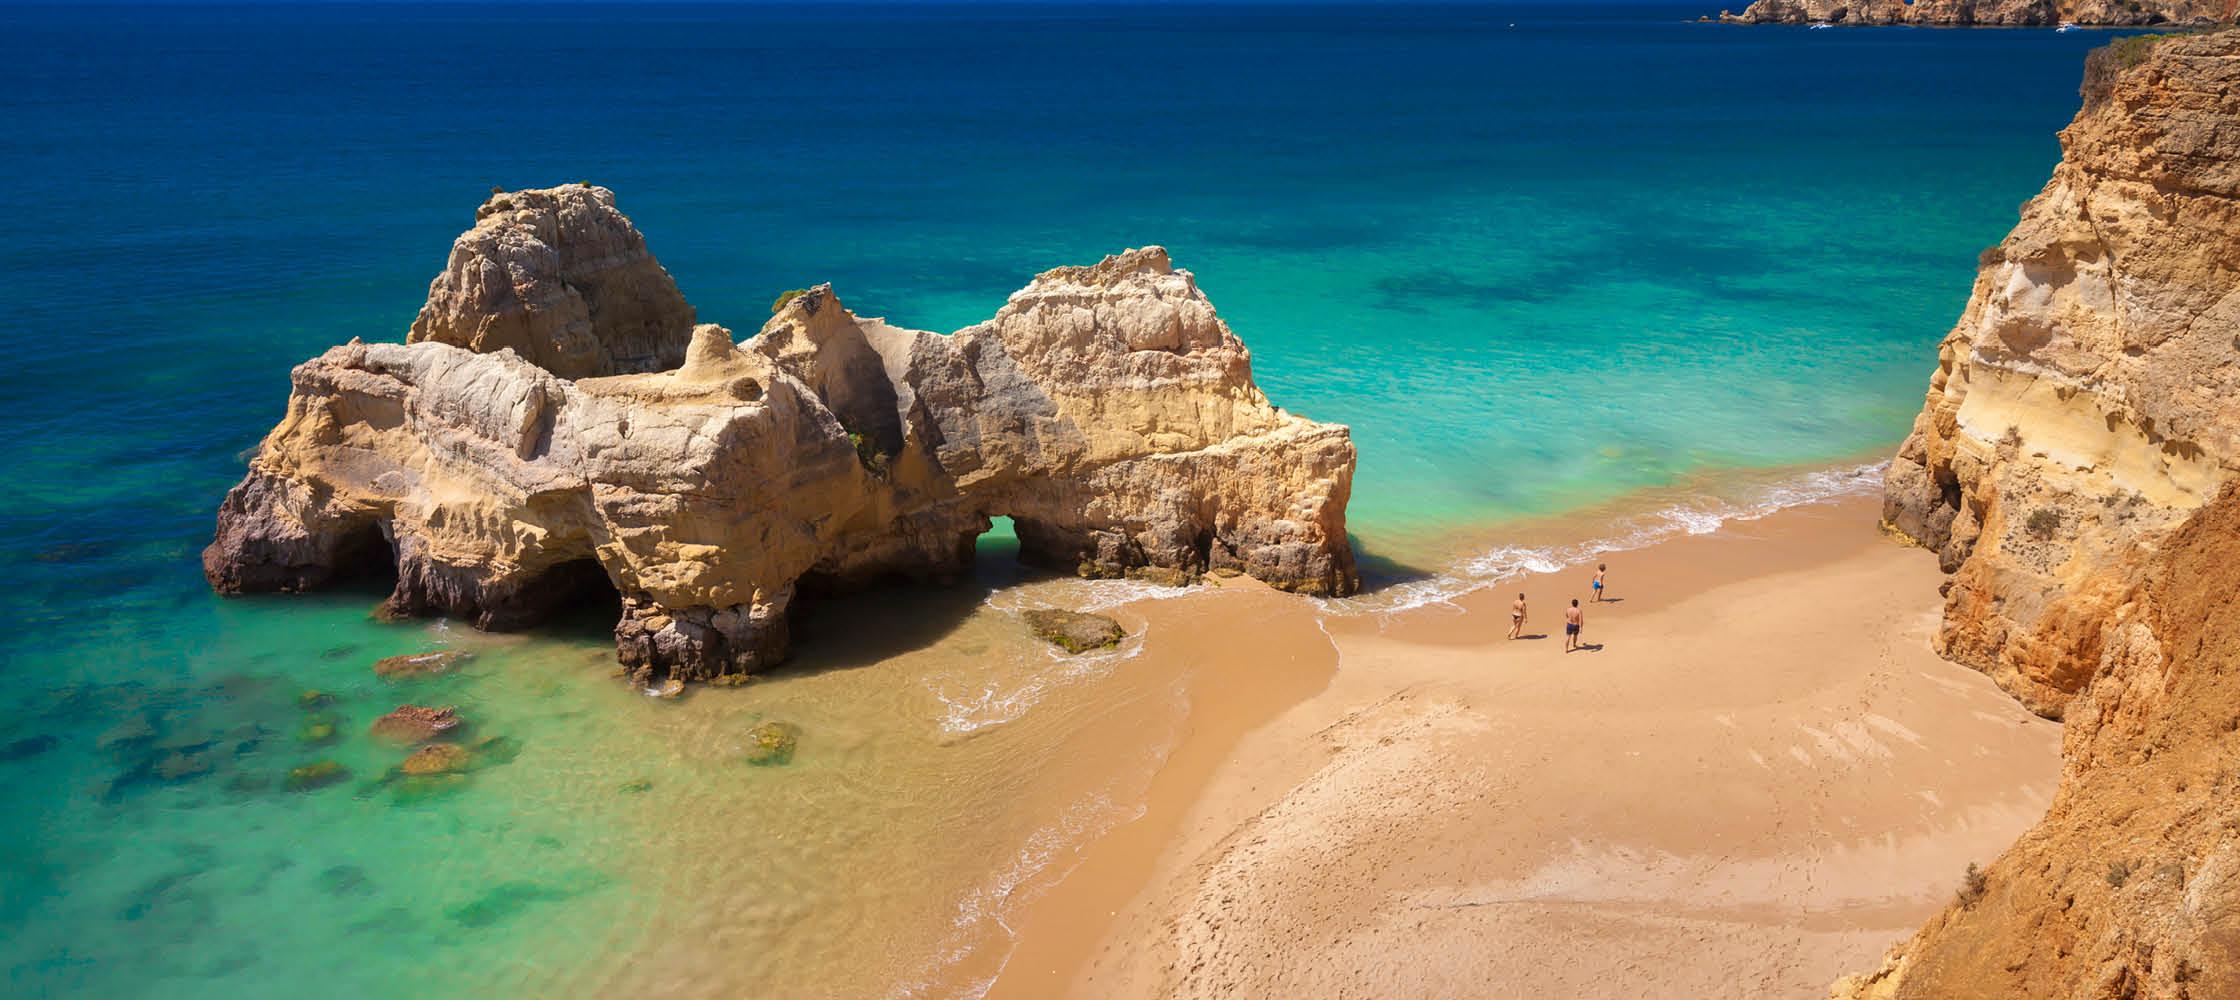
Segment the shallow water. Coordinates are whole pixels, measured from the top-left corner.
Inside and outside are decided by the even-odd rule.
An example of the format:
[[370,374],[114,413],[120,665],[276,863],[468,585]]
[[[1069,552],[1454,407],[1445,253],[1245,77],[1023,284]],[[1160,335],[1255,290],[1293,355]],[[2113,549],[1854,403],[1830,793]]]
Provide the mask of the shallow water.
[[[1142,589],[1021,578],[996,539],[978,589],[880,592],[812,608],[793,665],[745,689],[658,702],[613,682],[603,619],[523,638],[368,619],[377,592],[217,601],[195,571],[217,501],[284,402],[288,366],[350,336],[396,340],[486,190],[590,179],[612,187],[706,320],[752,329],[776,290],[829,279],[854,309],[945,330],[983,319],[1035,271],[1148,242],[1166,243],[1252,348],[1259,380],[1279,406],[1351,425],[1362,452],[1351,522],[1382,590],[1332,615],[1443,599],[1467,583],[1861,484],[1794,475],[1869,460],[1901,436],[1982,248],[2045,178],[2092,33],[1734,29],[1678,23],[1697,7],[683,6],[344,5],[0,7],[0,161],[12,198],[0,259],[7,408],[0,546],[15,629],[0,639],[0,963],[22,995],[590,995],[636,989],[844,996],[961,988],[1001,965],[1008,908],[1062,872],[1073,845],[1123,819],[1185,719],[1182,664],[1134,651],[1060,661],[1019,632],[1022,604],[1114,605]],[[456,783],[382,781],[403,754],[365,737],[372,718],[405,699],[461,706],[485,765]],[[478,653],[459,676],[402,689],[371,677],[373,657],[444,645]],[[738,760],[745,727],[764,717],[805,727],[792,765],[757,769]],[[301,746],[303,689],[334,693],[335,743]],[[310,793],[280,787],[288,769],[331,757],[352,777]]]

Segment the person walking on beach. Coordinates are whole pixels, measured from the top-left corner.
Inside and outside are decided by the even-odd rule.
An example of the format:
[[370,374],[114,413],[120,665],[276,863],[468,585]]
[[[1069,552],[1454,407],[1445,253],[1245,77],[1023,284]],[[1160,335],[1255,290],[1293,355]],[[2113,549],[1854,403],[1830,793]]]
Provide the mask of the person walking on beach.
[[1527,605],[1525,595],[1520,592],[1512,606],[1512,627],[1508,635],[1509,639],[1513,640],[1519,637],[1526,618]]
[[1566,653],[1578,648],[1583,624],[1583,612],[1579,605],[1578,599],[1574,598],[1565,613],[1566,621]]
[[1607,569],[1607,564],[1599,564],[1592,582],[1592,598],[1595,603],[1601,603],[1604,588],[1604,579]]

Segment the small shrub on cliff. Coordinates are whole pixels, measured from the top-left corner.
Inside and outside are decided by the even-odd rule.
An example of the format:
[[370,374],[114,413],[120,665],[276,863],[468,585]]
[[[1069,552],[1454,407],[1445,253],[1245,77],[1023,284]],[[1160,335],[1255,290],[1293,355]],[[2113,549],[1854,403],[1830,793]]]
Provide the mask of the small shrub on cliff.
[[876,442],[859,432],[849,431],[848,437],[857,454],[859,461],[866,470],[878,476],[884,476],[887,470],[887,457],[879,448]]
[[783,309],[785,305],[797,297],[806,293],[809,289],[797,288],[780,293],[772,303],[771,310],[773,314]]
[[1957,891],[1957,900],[1962,907],[1971,909],[1987,894],[1988,884],[1987,875],[1972,861],[1964,872],[1962,887]]
[[2111,42],[2107,48],[2113,61],[2119,66],[2126,69],[2134,67],[2145,61],[2154,45],[2163,39],[2187,33],[2156,33],[2123,37]]
[[2132,862],[2127,860],[2119,860],[2110,863],[2105,874],[2105,878],[2110,887],[2120,889],[2128,880],[2135,870]]
[[2060,516],[2051,508],[2041,508],[2031,513],[2024,524],[2031,537],[2039,539],[2051,538],[2060,526]]

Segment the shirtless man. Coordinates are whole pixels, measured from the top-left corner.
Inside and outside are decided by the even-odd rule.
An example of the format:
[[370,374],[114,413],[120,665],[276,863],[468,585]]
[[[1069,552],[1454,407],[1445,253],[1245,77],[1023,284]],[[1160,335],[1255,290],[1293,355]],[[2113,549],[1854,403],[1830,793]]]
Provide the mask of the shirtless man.
[[1583,627],[1583,612],[1579,605],[1578,599],[1574,598],[1565,612],[1566,624],[1566,653],[1578,648],[1580,641],[1580,634]]
[[1601,603],[1604,587],[1604,579],[1607,569],[1606,564],[1599,564],[1592,581],[1592,598],[1595,603]]
[[1524,593],[1519,593],[1512,607],[1512,627],[1508,635],[1509,639],[1513,640],[1518,638],[1526,618],[1526,601]]

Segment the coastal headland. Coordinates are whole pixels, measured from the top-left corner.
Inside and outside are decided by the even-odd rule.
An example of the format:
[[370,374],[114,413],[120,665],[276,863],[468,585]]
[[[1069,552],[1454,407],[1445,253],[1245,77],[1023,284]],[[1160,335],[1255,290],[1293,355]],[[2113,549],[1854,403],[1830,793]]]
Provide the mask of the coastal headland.
[[2096,27],[2202,27],[2233,24],[2234,6],[2223,0],[1756,0],[1738,14],[1722,9],[1714,20],[1730,24],[1820,24],[1850,26],[1913,25],[1947,27],[2051,27],[2061,25]]

